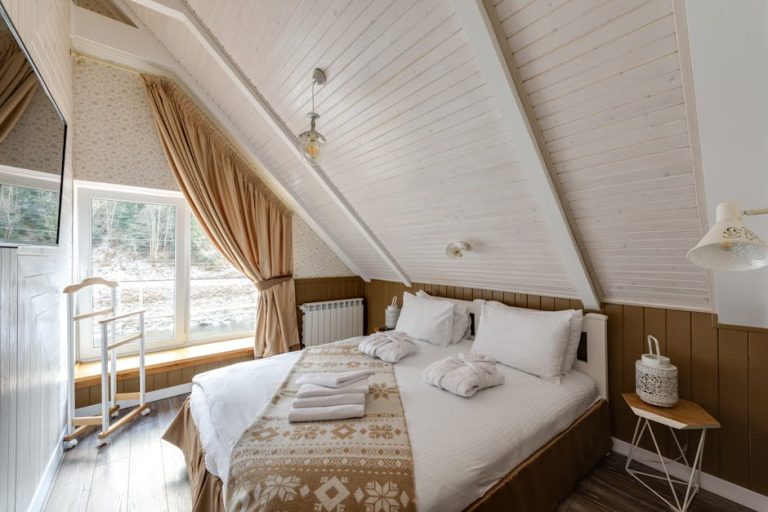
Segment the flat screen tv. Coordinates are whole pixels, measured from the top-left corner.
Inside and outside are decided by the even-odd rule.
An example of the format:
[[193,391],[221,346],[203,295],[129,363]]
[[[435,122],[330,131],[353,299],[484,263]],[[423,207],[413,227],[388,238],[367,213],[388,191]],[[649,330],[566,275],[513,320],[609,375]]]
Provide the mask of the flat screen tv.
[[0,133],[0,246],[15,246],[28,245],[55,246],[59,244],[62,188],[67,125],[62,114],[5,10],[0,3]]

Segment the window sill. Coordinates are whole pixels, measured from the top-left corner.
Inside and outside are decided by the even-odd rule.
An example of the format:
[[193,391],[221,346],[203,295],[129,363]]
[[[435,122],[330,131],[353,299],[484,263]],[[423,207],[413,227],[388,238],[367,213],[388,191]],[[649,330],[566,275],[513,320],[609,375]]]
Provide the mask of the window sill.
[[[253,356],[254,341],[252,337],[238,339],[205,344],[193,345],[175,349],[150,353],[145,355],[145,368],[147,374],[164,372],[201,364],[208,364],[231,359]],[[94,362],[78,363],[75,367],[75,388],[80,388],[100,385],[101,377],[101,364],[99,360]],[[118,357],[117,364],[118,379],[134,378],[138,376],[138,356]]]

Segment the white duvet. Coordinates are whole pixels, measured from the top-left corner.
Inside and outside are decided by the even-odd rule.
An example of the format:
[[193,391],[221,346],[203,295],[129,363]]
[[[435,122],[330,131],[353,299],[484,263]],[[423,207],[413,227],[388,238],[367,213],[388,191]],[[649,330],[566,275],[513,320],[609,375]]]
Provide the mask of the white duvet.
[[[420,377],[424,368],[438,359],[461,352],[469,352],[472,341],[466,340],[459,344],[439,347],[419,342],[419,352],[404,359],[394,366],[405,412],[414,459],[416,493],[421,511],[460,511],[481,496],[505,475],[553,437],[564,430],[594,403],[598,397],[596,385],[586,374],[573,370],[556,384],[501,365],[498,370],[506,377],[503,385],[482,391],[470,399],[456,396],[426,384]],[[294,352],[265,359],[241,363],[201,374],[194,378],[191,399],[191,413],[199,432],[208,471],[222,479],[226,486],[230,453],[242,433],[257,417],[301,354]]]

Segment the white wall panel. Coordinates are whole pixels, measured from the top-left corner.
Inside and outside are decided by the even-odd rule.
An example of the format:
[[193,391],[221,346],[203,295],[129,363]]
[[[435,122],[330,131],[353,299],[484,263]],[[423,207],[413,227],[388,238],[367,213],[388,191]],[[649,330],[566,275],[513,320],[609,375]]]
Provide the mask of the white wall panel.
[[[707,2],[684,2],[687,13],[693,75],[702,148],[702,159],[709,221],[713,224],[716,205],[721,201],[738,200],[746,208],[768,207],[768,144],[768,30],[768,4],[760,0],[744,0],[737,2],[711,0]],[[768,328],[768,267],[759,270],[746,272],[719,272],[715,274],[715,297],[719,319],[722,323]],[[768,216],[745,217],[745,223],[764,240],[768,237]]]

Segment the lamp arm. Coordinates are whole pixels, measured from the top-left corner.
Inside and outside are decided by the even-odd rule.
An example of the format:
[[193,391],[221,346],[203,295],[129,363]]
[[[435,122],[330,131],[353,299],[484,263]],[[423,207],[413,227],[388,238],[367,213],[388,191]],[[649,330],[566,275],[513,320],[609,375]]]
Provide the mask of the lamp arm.
[[768,214],[768,207],[765,208],[747,209],[742,212],[742,214],[747,216],[762,215]]

